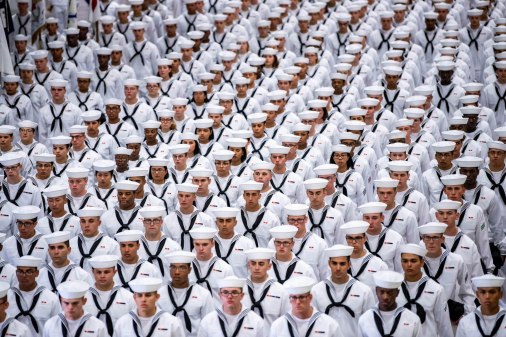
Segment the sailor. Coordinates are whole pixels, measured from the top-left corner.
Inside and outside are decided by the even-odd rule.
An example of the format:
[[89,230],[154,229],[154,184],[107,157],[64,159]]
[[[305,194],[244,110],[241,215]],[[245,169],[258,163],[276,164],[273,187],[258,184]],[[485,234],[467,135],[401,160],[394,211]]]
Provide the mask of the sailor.
[[122,94],[122,83],[124,79],[122,75],[118,69],[116,69],[109,64],[113,51],[106,47],[101,47],[96,50],[97,58],[97,66],[93,71],[91,79],[92,89],[102,97],[104,101],[106,101],[111,98],[120,98]]
[[125,178],[125,174],[129,169],[129,161],[131,154],[132,156],[133,151],[132,149],[128,149],[125,147],[117,147],[114,152],[114,160],[116,164],[116,168],[115,170],[118,178],[116,179],[120,180],[124,180],[126,177]]
[[30,98],[23,94],[21,90],[19,90],[20,82],[20,77],[16,75],[8,75],[3,77],[3,94],[0,98],[0,102],[6,104],[10,110],[10,112],[5,124],[15,125],[24,120],[35,120],[35,113],[33,106],[30,102]]
[[[71,145],[70,156],[75,159],[79,166],[83,167],[91,171],[94,162],[103,158],[95,151],[89,148],[86,143],[86,135],[87,127],[83,125],[72,125],[68,130],[70,136],[72,140]],[[89,177],[92,178],[92,176]]]
[[68,178],[68,185],[70,192],[67,196],[67,208],[70,214],[76,214],[78,210],[88,206],[89,207],[98,207],[106,209],[105,203],[87,191],[87,187],[90,174],[88,169],[81,167],[74,167],[66,170],[66,174]]
[[500,337],[504,335],[504,328],[506,324],[504,321],[504,308],[500,303],[503,293],[502,289],[504,282],[504,278],[488,274],[482,276],[476,277],[471,280],[475,289],[476,296],[481,305],[472,312],[462,318],[459,323],[456,333],[456,337],[477,336],[495,336]]
[[36,231],[37,220],[41,213],[41,209],[36,206],[21,206],[12,211],[18,230],[14,235],[6,239],[3,244],[3,248],[0,253],[3,259],[10,264],[14,264],[18,258],[26,255],[30,255],[44,260],[45,261],[47,257],[47,245],[40,232]]
[[397,299],[398,304],[412,311],[417,314],[423,327],[421,336],[453,336],[452,328],[450,321],[446,295],[443,287],[423,273],[424,260],[427,250],[416,244],[408,244],[400,247],[400,255],[402,266],[404,273],[404,281],[401,285],[401,291]]
[[117,44],[123,46],[127,44],[126,39],[124,35],[116,31],[113,27],[113,25],[116,20],[114,16],[110,15],[105,15],[100,17],[100,22],[102,27],[102,31],[99,36],[99,43],[100,47],[108,48],[113,45]]
[[506,109],[506,62],[504,61],[496,61],[494,64],[495,74],[496,79],[494,82],[487,84],[483,90],[483,105],[492,109],[496,111],[497,121],[498,125],[502,125],[501,122],[504,123],[504,117]]
[[280,336],[280,337],[303,336],[318,336],[320,333],[330,337],[340,337],[345,335],[339,324],[334,319],[320,311],[311,304],[313,297],[311,291],[315,283],[314,279],[304,276],[289,279],[283,286],[289,295],[291,310],[273,322],[270,329],[270,337]]
[[209,188],[219,197],[223,199],[228,206],[232,206],[238,198],[239,186],[241,179],[232,174],[230,170],[231,162],[234,152],[227,150],[216,150],[213,154],[216,175],[214,174]]
[[[503,209],[506,213],[506,196],[505,189],[506,188],[505,181],[506,174],[504,174],[506,154],[506,145],[499,141],[487,142],[488,151],[487,156],[489,160],[489,164],[481,168],[478,177],[478,182],[491,188],[495,193],[503,207]],[[502,217],[506,216],[504,212]]]
[[69,27],[65,30],[66,36],[65,55],[68,60],[76,66],[78,71],[92,71],[94,68],[94,61],[93,52],[98,46],[98,44],[84,43],[78,40],[81,34],[80,30],[87,29],[84,26],[84,22],[81,22],[81,25],[78,25],[78,29]]
[[63,76],[63,77],[68,83],[67,87],[72,91],[77,90],[77,69],[76,65],[68,60],[64,56],[64,45],[65,45],[63,41],[53,41],[48,44],[49,50],[51,54],[51,58],[50,63],[52,69]]
[[43,195],[47,201],[43,204],[47,205],[48,215],[38,220],[38,229],[42,234],[47,235],[56,232],[66,231],[69,232],[71,237],[76,236],[80,231],[80,222],[78,217],[70,213],[65,208],[68,202],[67,196],[67,186],[63,185],[54,185],[42,190]]
[[232,267],[228,263],[221,259],[213,253],[213,249],[215,246],[215,237],[217,230],[213,228],[201,226],[190,230],[190,234],[193,240],[196,256],[192,263],[192,268],[190,276],[191,282],[194,282],[209,290],[213,297],[215,306],[217,306],[219,302],[219,280],[234,275]]
[[117,201],[117,190],[113,187],[113,183],[116,179],[117,181],[116,164],[113,160],[98,160],[93,163],[94,177],[96,184],[90,186],[89,191],[99,199],[105,204],[107,210],[113,208]]
[[2,281],[0,284],[0,299],[2,300],[3,304],[0,310],[0,328],[2,332],[5,331],[5,335],[12,336],[23,337],[27,337],[31,336],[31,333],[29,327],[15,318],[7,314],[7,310],[10,304],[7,295],[11,284]]
[[95,281],[86,294],[85,311],[93,315],[102,321],[106,326],[109,336],[113,335],[114,325],[119,318],[135,308],[135,303],[133,299],[133,294],[126,289],[120,286],[114,282],[114,277],[117,271],[116,268],[119,257],[114,255],[100,255],[92,258],[88,260],[91,267],[91,271]]
[[35,65],[35,72],[33,72],[33,78],[35,79],[35,83],[40,85],[44,87],[48,95],[51,93],[51,88],[50,83],[52,80],[56,80],[60,79],[63,80],[63,76],[56,71],[49,67],[48,50],[38,50],[31,53],[30,54],[32,58]]
[[161,232],[161,228],[163,224],[163,217],[166,215],[164,206],[150,206],[148,207],[144,207],[139,210],[139,214],[143,219],[144,233],[140,240],[141,244],[139,251],[139,256],[151,263],[157,268],[163,279],[169,279],[165,269],[164,262],[161,257],[165,254],[181,250],[181,248],[178,243],[171,239]]
[[314,271],[314,268],[304,261],[296,256],[293,251],[295,244],[295,237],[299,230],[296,226],[290,225],[281,225],[271,229],[270,228],[270,233],[273,238],[273,243],[276,253],[272,260],[273,268],[269,270],[269,275],[277,280],[281,285],[290,279],[305,276],[309,277],[316,281],[317,277]]
[[212,170],[195,168],[188,171],[188,172],[191,177],[191,182],[198,187],[196,194],[195,206],[202,212],[210,211],[211,213],[218,208],[225,207],[226,203],[223,199],[216,195],[211,191],[209,187],[211,182]]
[[353,247],[341,245],[335,245],[326,249],[325,253],[330,271],[330,276],[322,280],[312,288],[313,304],[315,309],[332,317],[339,325],[343,334],[347,334],[356,336],[358,332],[358,319],[364,312],[373,306],[375,301],[373,293],[369,287],[363,283],[353,278],[348,274],[348,270],[351,266],[350,257],[353,251]]
[[183,251],[176,251],[165,255],[170,273],[171,280],[167,285],[163,285],[158,291],[160,298],[158,305],[160,309],[168,312],[179,319],[188,337],[195,337],[204,317],[214,310],[214,304],[211,295],[207,289],[198,284],[190,282],[189,277],[192,268],[191,264],[195,257],[194,253]]
[[303,203],[305,199],[304,191],[302,187],[303,182],[301,177],[297,174],[288,169],[286,164],[288,153],[291,149],[288,147],[273,145],[269,146],[270,160],[274,165],[272,169],[272,178],[270,184],[276,191],[281,192],[290,198],[291,202]]
[[114,235],[119,244],[121,256],[117,263],[117,272],[114,278],[114,282],[126,289],[131,290],[129,282],[133,280],[147,277],[152,278],[160,278],[160,274],[157,268],[151,263],[140,257],[138,253],[140,247],[140,243],[143,232],[138,230],[125,230]]
[[166,214],[173,211],[177,205],[177,192],[175,184],[169,178],[169,172],[168,168],[169,164],[169,159],[162,159],[152,158],[148,160],[150,168],[147,184],[146,184],[151,194],[157,198],[162,200]]
[[244,130],[249,129],[249,125],[246,119],[242,114],[238,114],[233,112],[233,104],[235,95],[232,92],[221,91],[217,93],[220,107],[221,105],[224,109],[222,116],[222,122],[224,126],[233,130]]
[[44,324],[61,310],[58,296],[45,287],[41,286],[37,283],[37,278],[39,274],[39,270],[42,266],[42,259],[29,256],[26,256],[16,260],[16,275],[18,282],[18,286],[10,289],[8,293],[8,301],[13,304],[9,306],[7,311],[10,316],[14,317],[29,327],[31,336],[42,337]]
[[[49,101],[49,95],[44,86],[38,83],[34,79],[34,72],[36,68],[32,63],[19,63],[19,74],[21,78],[20,89],[23,94],[29,97],[35,110],[37,111]],[[36,121],[38,122],[38,118]]]
[[137,79],[143,79],[144,77],[156,74],[157,68],[157,61],[160,57],[158,49],[152,41],[156,41],[156,36],[149,36],[149,41],[145,39],[145,31],[148,30],[148,36],[149,34],[149,27],[145,22],[135,21],[130,24],[130,28],[134,35],[134,39],[128,43],[124,51],[125,55],[124,56],[126,60],[130,60],[128,63],[134,70]]
[[89,287],[88,283],[81,281],[68,281],[58,285],[58,290],[60,297],[62,311],[56,315],[52,317],[45,323],[42,337],[59,336],[63,337],[69,335],[80,336],[83,331],[88,335],[95,337],[106,337],[108,334],[105,324],[97,318],[86,312],[84,308],[87,301],[86,297]]
[[54,79],[49,82],[51,97],[51,101],[42,107],[39,113],[39,141],[44,144],[47,144],[48,138],[66,134],[64,130],[66,131],[73,125],[81,124],[82,121],[80,115],[82,112],[79,107],[68,101],[65,96],[67,89],[68,82],[62,79]]
[[112,238],[115,234],[123,231],[124,230],[129,230],[133,229],[142,231],[143,229],[142,220],[141,222],[142,217],[138,214],[141,206],[136,203],[135,194],[139,186],[139,183],[127,180],[123,180],[114,184],[114,188],[117,190],[118,202],[116,206],[103,214],[101,218],[103,232]]
[[[178,243],[183,250],[190,251],[193,249],[193,241],[190,237],[190,231],[195,227],[207,226],[208,227],[213,227],[213,221],[211,217],[198,209],[198,208],[193,205],[196,200],[196,193],[198,189],[198,186],[190,183],[176,184],[178,205],[175,210],[171,212],[165,217],[164,222],[163,232]],[[175,222],[179,224],[179,226],[174,226]]]
[[79,107],[82,111],[97,110],[103,110],[103,101],[102,97],[98,92],[94,92],[90,89],[91,79],[93,75],[91,72],[85,71],[80,71],[76,73],[77,83],[77,89],[69,93],[69,101]]
[[80,219],[80,223],[81,233],[70,239],[70,245],[71,251],[69,256],[71,260],[87,271],[91,271],[91,267],[88,260],[95,256],[109,255],[120,256],[119,243],[99,230],[101,223],[100,217],[104,212],[103,208],[93,207],[86,207],[76,212]]
[[[0,282],[5,282],[12,286],[15,285],[15,274],[16,268],[11,264],[7,262],[1,257],[0,258]],[[3,248],[3,244],[8,236],[7,234],[1,232],[0,237],[0,252]],[[11,233],[8,235],[10,236],[13,234]]]
[[133,126],[137,132],[137,135],[142,136],[144,133],[142,123],[150,120],[156,120],[156,116],[152,108],[143,101],[139,99],[138,95],[141,82],[138,80],[132,79],[123,80],[123,85],[125,98],[123,102],[120,117],[123,121]]
[[448,301],[448,308],[452,324],[454,324],[465,314],[471,312],[475,309],[474,296],[471,287],[468,270],[462,257],[443,248],[442,245],[444,238],[443,234],[447,228],[446,224],[435,222],[431,222],[419,227],[422,240],[427,252],[424,258],[424,263],[423,267],[426,275],[438,283],[443,287],[445,296]]
[[363,313],[359,320],[359,332],[363,337],[382,336],[390,336],[394,337],[407,336],[414,337],[421,336],[422,325],[417,315],[411,311],[397,304],[396,300],[400,292],[400,288],[403,281],[403,276],[399,273],[391,271],[383,271],[374,275],[375,291],[378,301],[377,305]]
[[142,127],[144,130],[144,136],[145,140],[142,145],[140,156],[147,159],[156,158],[161,158],[159,159],[167,158],[169,154],[169,145],[165,144],[165,143],[158,140],[158,130],[161,124],[158,120],[149,120],[142,123]]
[[383,260],[388,266],[390,270],[400,271],[401,267],[399,251],[400,246],[404,243],[404,238],[394,230],[387,228],[383,225],[384,219],[383,213],[387,206],[381,202],[370,202],[357,207],[362,214],[362,220],[369,223],[369,227],[366,233],[367,240],[365,242],[365,246],[369,252]]
[[124,121],[120,119],[120,115],[122,103],[121,99],[113,98],[105,99],[105,110],[107,121],[100,125],[99,132],[111,135],[114,139],[116,146],[121,146],[125,143],[122,142],[128,137],[133,135],[137,135],[137,131],[133,125]]
[[156,113],[158,114],[158,119],[161,123],[160,129],[158,131],[158,136],[159,140],[169,145],[174,145],[180,143],[180,132],[176,130],[176,125],[174,122],[174,111],[170,110],[160,110]]
[[57,287],[64,282],[69,281],[82,281],[91,285],[93,282],[90,274],[67,258],[71,250],[69,242],[71,236],[69,232],[62,232],[61,231],[45,235],[44,238],[48,246],[48,254],[51,260],[51,261],[39,270],[38,283],[57,294]]
[[[138,169],[142,170],[146,169],[145,176],[147,173],[148,165],[147,158],[140,156],[141,152],[143,140],[143,138],[137,134],[133,134],[125,138],[123,142],[126,148],[132,151],[129,157],[129,168],[134,169]],[[125,172],[126,177],[129,172]]]

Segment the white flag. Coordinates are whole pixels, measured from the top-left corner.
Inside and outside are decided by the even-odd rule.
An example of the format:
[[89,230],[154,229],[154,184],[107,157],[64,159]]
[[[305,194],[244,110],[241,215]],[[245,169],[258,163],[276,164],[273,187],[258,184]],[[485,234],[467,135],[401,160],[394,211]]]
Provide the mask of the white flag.
[[5,35],[3,18],[0,18],[1,22],[0,29],[0,73],[7,74],[14,74],[14,71],[12,63],[11,57],[7,40]]

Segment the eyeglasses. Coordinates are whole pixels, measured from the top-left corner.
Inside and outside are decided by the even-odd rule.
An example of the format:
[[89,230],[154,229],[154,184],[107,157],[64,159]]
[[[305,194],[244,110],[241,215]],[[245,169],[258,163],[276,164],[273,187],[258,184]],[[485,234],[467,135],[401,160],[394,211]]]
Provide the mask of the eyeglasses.
[[289,300],[294,302],[298,300],[301,301],[302,301],[309,297],[310,295],[311,294],[306,294],[304,295],[297,295],[299,296],[293,295],[289,296]]
[[346,236],[346,239],[347,241],[356,242],[360,241],[365,237],[361,236],[353,237],[351,236]]
[[288,218],[287,221],[289,223],[293,223],[304,224],[306,222],[306,218],[298,219]]
[[427,242],[433,241],[433,242],[441,240],[443,238],[440,236],[424,236],[421,238],[425,241],[429,241]]
[[220,295],[225,296],[223,297],[227,297],[229,296],[236,297],[243,293],[239,291],[220,291]]
[[161,168],[151,168],[151,171],[154,172],[160,173],[166,171],[166,168],[165,168],[159,167]]
[[21,270],[17,269],[16,272],[17,275],[24,276],[32,276],[36,273],[35,272],[34,270]]
[[4,171],[11,171],[16,169],[21,165],[17,164],[19,165],[4,167]]
[[275,240],[274,243],[277,246],[282,246],[287,247],[291,245],[289,244],[293,244],[292,243],[291,241],[279,241]]
[[145,224],[150,225],[152,224],[159,225],[164,221],[161,219],[144,219],[143,222]]
[[24,227],[26,228],[34,225],[36,223],[32,222],[24,222],[18,221],[17,223],[18,227]]

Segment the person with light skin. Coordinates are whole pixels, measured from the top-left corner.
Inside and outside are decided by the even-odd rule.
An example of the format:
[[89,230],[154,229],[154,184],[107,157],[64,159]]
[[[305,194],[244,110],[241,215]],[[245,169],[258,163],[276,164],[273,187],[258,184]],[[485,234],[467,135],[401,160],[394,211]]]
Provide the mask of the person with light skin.
[[196,336],[203,317],[214,310],[214,305],[212,297],[208,290],[200,285],[190,282],[189,276],[192,269],[191,263],[195,258],[195,254],[190,252],[180,251],[176,251],[165,255],[168,265],[171,280],[167,286],[164,286],[158,290],[160,297],[158,303],[158,307],[163,310],[170,313],[179,319],[181,324],[184,328],[187,336],[192,337]]
[[386,208],[386,204],[379,202],[371,202],[359,206],[358,209],[362,214],[362,220],[370,224],[366,232],[367,239],[365,242],[365,246],[369,252],[383,260],[388,266],[389,270],[401,271],[401,266],[399,254],[399,249],[402,244],[404,244],[404,238],[395,231],[387,228],[383,225],[384,219],[383,213]]
[[124,99],[121,105],[121,112],[119,116],[125,123],[129,123],[136,130],[136,134],[140,136],[145,134],[142,124],[150,120],[156,120],[156,116],[152,107],[139,99],[138,95],[141,82],[139,80],[131,79],[123,80],[123,85]]
[[96,151],[89,148],[86,142],[86,136],[87,126],[81,125],[73,125],[68,129],[71,140],[71,145],[70,156],[75,159],[77,163],[81,166],[91,170],[94,162],[103,158]]
[[116,146],[123,146],[123,142],[127,137],[138,134],[133,125],[127,123],[120,119],[120,115],[122,103],[121,99],[113,98],[105,98],[104,102],[105,108],[105,113],[107,118],[106,122],[101,124],[99,128],[99,132],[111,135],[114,139]]
[[[0,271],[0,282],[5,282],[11,285],[15,285],[16,282],[15,275],[16,268],[11,264],[4,261],[2,257],[0,257],[0,261],[4,266]],[[12,236],[12,234],[11,233],[7,234],[3,233],[1,234],[0,235],[0,252],[3,248],[3,243],[5,242],[6,238]],[[12,220],[12,216],[8,216],[8,221]],[[4,210],[0,208],[0,212],[4,213]]]
[[67,192],[67,187],[63,185],[54,185],[47,188],[42,191],[43,195],[46,199],[46,204],[49,211],[48,215],[38,220],[38,230],[45,235],[60,231],[66,231],[70,233],[72,237],[76,236],[80,231],[79,218],[68,212],[65,208],[68,202],[66,194]]
[[506,323],[501,319],[504,308],[500,301],[503,296],[503,292],[502,288],[505,280],[503,277],[499,277],[489,274],[472,278],[471,281],[477,298],[480,303],[479,307],[461,319],[457,328],[456,337],[481,336],[488,334],[492,336],[502,336],[502,330],[506,327]]
[[7,315],[14,317],[18,316],[18,320],[28,326],[31,336],[38,336],[42,337],[44,325],[49,319],[61,311],[60,303],[58,296],[45,287],[40,286],[37,282],[37,278],[39,274],[39,270],[42,266],[42,259],[30,256],[25,256],[15,261],[16,269],[15,273],[19,284],[9,290],[7,296],[8,302],[12,304],[7,309]]
[[[19,74],[21,78],[20,88],[21,92],[28,96],[32,102],[34,108],[37,111],[49,101],[49,95],[44,86],[40,84],[35,82],[34,76],[34,72],[36,68],[34,64],[25,62],[19,64]],[[58,74],[55,71],[54,74]]]
[[50,258],[50,262],[40,269],[39,273],[38,282],[42,285],[54,292],[57,293],[57,287],[62,283],[68,281],[82,281],[88,283],[89,285],[93,284],[91,275],[67,258],[71,250],[69,242],[71,236],[69,232],[60,231],[43,236],[48,246],[48,254]]
[[[424,260],[424,271],[426,275],[436,281],[443,286],[445,296],[448,300],[448,308],[452,324],[456,324],[461,317],[467,313],[471,312],[475,309],[474,296],[471,287],[468,270],[462,257],[442,247],[445,239],[443,234],[448,226],[443,223],[431,222],[419,227],[421,239],[427,251]],[[441,273],[435,274],[443,262],[445,267]],[[446,258],[442,259],[443,254]]]
[[116,170],[116,162],[111,160],[98,160],[93,163],[94,180],[95,184],[89,187],[89,192],[94,195],[98,197],[105,205],[107,210],[113,208],[117,200],[117,190],[113,186],[113,180],[118,179],[118,173]]
[[7,310],[10,305],[7,295],[11,284],[1,281],[0,284],[0,299],[2,302],[0,309],[0,328],[4,331],[9,335],[23,337],[27,337],[31,336],[28,326],[22,323],[13,317],[11,317],[7,314]]
[[77,72],[78,70],[76,65],[65,57],[64,52],[65,43],[62,41],[53,41],[48,43],[48,49],[51,54],[51,58],[50,62],[51,68],[63,76],[63,78],[67,81],[70,88],[73,91],[77,89]]
[[217,208],[226,207],[226,202],[222,199],[213,193],[209,188],[211,181],[211,177],[214,171],[202,168],[197,168],[187,171],[191,177],[192,184],[197,185],[198,187],[196,194],[195,206],[202,212],[211,211],[211,212]]
[[377,304],[360,316],[358,324],[359,326],[359,335],[364,337],[381,335],[417,337],[422,336],[422,325],[417,315],[411,311],[398,305],[396,300],[400,292],[400,288],[403,281],[403,275],[399,273],[391,271],[383,271],[374,275],[374,288],[376,296],[378,300]]
[[230,172],[240,178],[241,180],[246,181],[250,179],[253,173],[249,166],[249,162],[255,162],[259,160],[258,158],[252,157],[248,155],[247,149],[248,139],[231,137],[226,139],[226,148],[234,153],[231,159]]
[[295,331],[300,335],[312,336],[321,332],[327,336],[332,337],[339,337],[344,336],[344,332],[339,324],[334,319],[320,311],[312,305],[313,297],[311,291],[315,283],[313,279],[303,276],[299,276],[289,280],[283,285],[289,296],[291,308],[286,314],[273,322],[270,329],[269,337],[281,336],[286,337],[291,336]]
[[89,259],[93,257],[105,255],[111,255],[120,256],[119,246],[117,241],[101,232],[99,228],[101,224],[100,216],[104,213],[103,209],[95,207],[86,207],[78,211],[77,215],[79,216],[81,233],[70,239],[70,246],[71,249],[69,258],[82,268],[89,272],[90,272],[92,267],[89,263]]
[[151,263],[140,257],[138,253],[139,251],[141,239],[143,232],[136,230],[125,230],[115,235],[114,238],[118,241],[121,255],[121,257],[118,261],[117,266],[117,272],[114,278],[114,282],[126,289],[131,290],[129,286],[129,281],[139,278],[151,277],[160,278],[160,271]]
[[[245,295],[243,291],[247,280],[233,276],[229,276],[218,281],[220,304],[214,311],[206,315],[202,320],[196,337],[208,337],[220,335],[220,334],[227,335],[228,331],[236,331],[242,335],[258,337],[266,335],[267,331],[264,320],[256,313],[250,310],[241,303]],[[245,329],[249,332],[244,333]]]
[[87,188],[89,175],[89,170],[82,167],[74,167],[66,170],[66,174],[68,179],[68,185],[70,192],[67,196],[68,201],[67,208],[70,213],[75,215],[78,210],[88,206],[89,207],[98,207],[106,209],[105,204],[97,197],[87,192]]
[[[135,309],[135,304],[132,293],[116,284],[114,281],[114,276],[117,272],[116,268],[119,257],[114,255],[100,255],[92,258],[88,260],[91,267],[91,272],[95,281],[85,296],[86,302],[84,307],[85,311],[93,315],[102,321],[106,326],[109,336],[113,336],[113,332],[114,325],[119,318],[130,311]],[[109,300],[114,297],[114,301]]]
[[34,120],[34,111],[33,107],[29,104],[30,100],[29,97],[25,97],[19,88],[21,80],[19,76],[15,75],[8,75],[3,78],[3,89],[4,93],[2,98],[3,102],[9,107],[10,111],[8,120],[10,125],[15,125],[23,120]]
[[21,159],[21,172],[24,177],[32,173],[33,169],[33,165],[29,157],[25,152],[18,148],[15,142],[14,143],[16,127],[7,124],[0,126],[0,156],[7,154],[13,154],[18,155]]
[[286,163],[288,159],[288,154],[291,148],[282,146],[273,145],[269,146],[270,160],[274,165],[272,169],[272,178],[270,184],[276,190],[281,192],[290,198],[291,202],[303,203],[305,200],[304,192],[302,188],[303,181],[301,177],[297,174],[288,169]]
[[163,224],[163,217],[166,215],[164,207],[158,206],[151,206],[149,207],[144,207],[139,210],[139,213],[143,220],[144,230],[144,235],[141,236],[140,243],[139,256],[151,263],[157,268],[163,279],[168,279],[168,276],[165,270],[164,263],[159,254],[165,254],[181,250],[181,247],[173,240],[160,231]]
[[[21,150],[4,154],[0,156],[0,163],[2,166],[4,177],[2,184],[2,190],[0,193],[1,199],[6,200],[10,203],[16,206],[25,206],[30,205],[41,206],[41,194],[37,192],[38,188],[29,180],[25,179],[22,173],[24,165],[30,165],[28,158]],[[28,164],[25,161],[28,160]]]
[[49,139],[51,145],[52,153],[55,158],[51,170],[52,174],[61,180],[67,180],[67,175],[66,173],[67,169],[78,167],[79,165],[75,159],[70,156],[71,141],[71,137],[65,136],[57,136]]
[[[482,209],[471,202],[464,199],[465,191],[465,183],[467,178],[465,175],[457,174],[451,174],[441,178],[444,186],[443,192],[449,200],[458,202],[462,205],[458,208],[460,223],[458,226],[469,238],[475,242],[481,257],[483,260],[486,270],[490,272],[494,271],[494,265],[491,252],[488,235],[488,223]],[[431,218],[434,219],[436,211],[430,210]]]
[[143,79],[146,84],[146,94],[144,100],[157,114],[159,110],[164,110],[169,109],[170,105],[170,98],[165,96],[161,91],[161,83],[163,78],[156,76],[147,76]]
[[331,151],[331,155],[329,161],[330,164],[337,164],[335,187],[343,194],[353,200],[356,204],[361,204],[365,203],[367,199],[371,199],[372,189],[369,183],[366,186],[366,181],[364,181],[362,174],[355,170],[352,158],[351,148],[341,144],[332,146]]
[[215,170],[214,168],[215,174],[213,174],[209,188],[216,195],[224,200],[228,208],[229,207],[235,204],[236,199],[237,201],[239,190],[239,186],[241,179],[232,174],[230,169],[231,165],[231,160],[234,154],[232,151],[226,150],[217,150],[213,155]]
[[149,42],[145,37],[146,28],[149,35],[150,27],[144,22],[135,21],[130,24],[130,28],[132,31],[134,36],[134,40],[128,43],[125,49],[125,59],[129,60],[130,66],[134,69],[136,77],[140,79],[155,73],[157,69],[157,61],[160,57],[159,50],[153,42],[157,38],[153,35],[149,36]]
[[[111,47],[103,47],[97,48],[95,52],[97,56],[97,66],[91,74],[91,88],[105,100],[112,98],[120,98],[122,94],[122,89],[123,73],[119,71],[121,68],[116,69],[113,65],[115,64],[115,58],[113,55],[112,44]],[[127,66],[123,67],[125,71]]]
[[49,99],[41,102],[46,103],[50,101],[49,96],[51,93],[51,88],[50,81],[57,79],[62,79],[63,81],[63,76],[54,70],[49,67],[48,52],[47,50],[39,50],[29,53],[33,60],[35,67],[32,71],[34,81],[32,82],[44,87],[47,95],[41,94],[41,97],[44,96]]
[[266,160],[269,155],[269,147],[276,145],[275,141],[269,138],[265,132],[266,122],[267,115],[261,111],[257,113],[250,113],[247,117],[252,132],[247,149],[250,154],[256,156],[262,160]]
[[353,247],[342,245],[335,245],[325,250],[325,257],[328,258],[328,266],[330,270],[330,275],[326,278],[318,283],[310,290],[313,298],[312,302],[316,310],[326,314],[333,318],[339,325],[344,335],[357,335],[358,331],[358,320],[361,314],[373,306],[375,301],[373,293],[369,287],[363,283],[353,278],[348,274],[348,270],[351,266],[350,257],[353,251]]
[[19,133],[19,141],[16,142],[16,146],[25,152],[30,160],[35,164],[35,160],[34,156],[45,153],[49,152],[47,147],[35,140],[38,127],[38,124],[32,121],[28,120],[23,120],[18,123]]
[[149,178],[146,184],[146,186],[151,194],[161,200],[162,200],[166,213],[174,211],[177,204],[176,197],[177,197],[177,193],[175,185],[169,178],[169,159],[150,158],[148,162],[150,166],[148,177]]

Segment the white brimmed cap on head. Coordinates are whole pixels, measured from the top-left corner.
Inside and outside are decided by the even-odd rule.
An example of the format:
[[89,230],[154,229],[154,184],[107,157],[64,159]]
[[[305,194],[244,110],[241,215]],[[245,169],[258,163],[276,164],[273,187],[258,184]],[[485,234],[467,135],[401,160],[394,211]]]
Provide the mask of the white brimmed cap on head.
[[115,234],[114,237],[119,243],[126,242],[138,242],[142,236],[143,232],[139,230],[125,230],[123,231]]
[[248,249],[245,253],[248,261],[249,260],[269,260],[273,258],[275,254],[275,251],[271,249],[260,247],[259,247],[249,250]]
[[315,283],[315,281],[311,278],[304,276],[299,276],[297,277],[293,277],[287,280],[283,285],[283,286],[289,295],[298,295],[305,294],[310,292]]
[[214,238],[218,231],[214,228],[207,227],[201,226],[202,227],[195,228],[191,230],[190,231],[191,238],[195,240],[202,239],[214,239]]
[[361,213],[364,214],[370,214],[383,213],[385,210],[387,206],[385,203],[379,202],[370,202],[359,206],[358,208]]
[[401,245],[399,250],[400,254],[404,254],[404,253],[408,254],[412,254],[423,257],[426,255],[427,251],[425,248],[417,244],[410,243],[410,244]]
[[418,228],[420,235],[435,234],[442,234],[446,231],[447,225],[443,223],[435,222],[430,222],[426,224],[418,227]]
[[218,280],[218,287],[219,289],[224,288],[238,288],[242,289],[246,284],[246,279],[240,278],[235,277],[237,276],[229,276]]
[[352,253],[354,248],[350,246],[338,244],[331,247],[325,249],[325,254],[327,258],[340,257],[346,257],[351,256]]
[[354,220],[343,224],[340,229],[345,235],[349,235],[364,234],[370,226],[369,223],[361,220]]
[[270,229],[269,231],[271,235],[274,239],[290,239],[294,238],[298,230],[297,227],[290,225],[281,225]]
[[142,278],[138,278],[133,280],[128,283],[130,287],[134,293],[146,293],[157,292],[160,287],[162,286],[163,282],[163,280],[161,279],[149,277],[146,277]]
[[184,264],[188,264],[192,262],[195,258],[196,257],[195,253],[184,251],[174,251],[164,256],[169,264],[177,264],[181,263]]
[[471,279],[472,283],[475,288],[502,288],[503,284],[504,284],[505,278],[503,277],[499,277],[491,274],[488,274],[476,277],[475,277]]
[[398,289],[401,285],[404,280],[404,279],[403,275],[397,272],[391,271],[380,271],[374,274],[374,280],[376,287],[388,289]]
[[119,257],[115,255],[98,255],[100,256],[95,256],[89,259],[88,261],[92,268],[98,269],[105,268],[116,268],[117,263],[119,259]]
[[16,220],[31,220],[37,218],[41,211],[40,207],[29,205],[25,206],[22,206],[15,208],[12,212]]
[[62,283],[57,286],[57,291],[61,298],[68,299],[78,299],[84,297],[88,291],[90,287],[88,283],[81,281],[76,280],[74,281],[67,281]]

